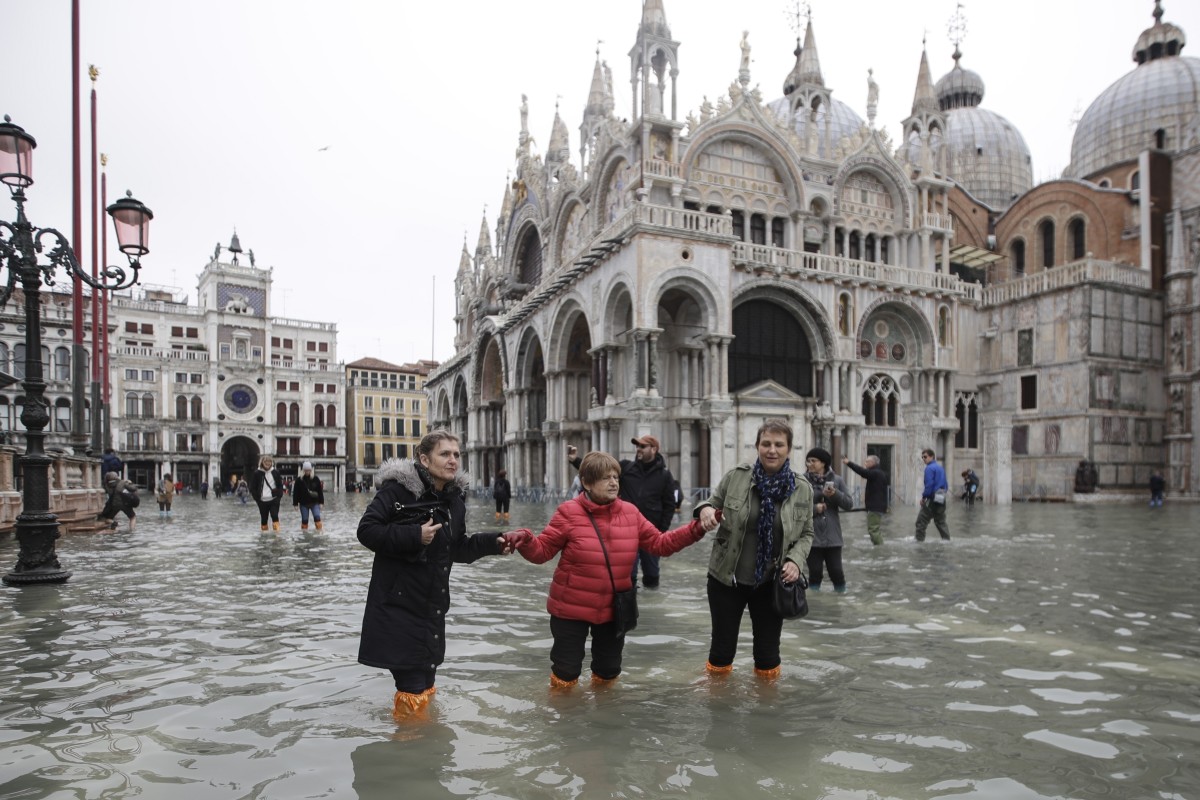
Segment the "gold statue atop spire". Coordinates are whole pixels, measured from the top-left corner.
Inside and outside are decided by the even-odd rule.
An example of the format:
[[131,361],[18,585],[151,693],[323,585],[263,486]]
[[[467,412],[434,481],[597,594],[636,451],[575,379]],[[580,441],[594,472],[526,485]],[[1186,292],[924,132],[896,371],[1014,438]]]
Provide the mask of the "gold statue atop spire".
[[100,163],[102,168],[106,167],[107,163],[107,154],[101,152],[100,157]]
[[93,64],[88,66],[88,74],[94,86],[97,80],[100,73],[100,69]]

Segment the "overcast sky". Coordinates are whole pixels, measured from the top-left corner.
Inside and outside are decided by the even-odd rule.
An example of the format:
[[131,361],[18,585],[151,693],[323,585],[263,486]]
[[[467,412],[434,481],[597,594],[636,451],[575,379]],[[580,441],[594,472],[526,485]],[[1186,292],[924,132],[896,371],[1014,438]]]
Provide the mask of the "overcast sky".
[[[528,94],[530,130],[540,149],[548,142],[556,101],[571,134],[572,160],[578,165],[578,131],[597,52],[611,66],[619,116],[630,116],[629,57],[640,17],[641,0],[465,0],[461,2],[257,0],[81,0],[81,65],[85,198],[88,178],[89,62],[99,66],[99,148],[108,154],[109,203],[129,189],[156,213],[142,282],[180,288],[195,303],[196,278],[218,242],[227,246],[235,225],[243,246],[274,271],[273,315],[338,323],[340,360],[372,356],[398,363],[452,354],[453,282],[465,233],[473,253],[485,203],[492,230],[516,149],[521,93]],[[1072,123],[1101,91],[1134,67],[1130,54],[1139,33],[1153,22],[1150,0],[977,0],[964,4],[963,66],[979,72],[987,86],[982,106],[1006,116],[1022,132],[1032,152],[1035,181],[1057,177],[1069,161]],[[32,223],[71,235],[70,0],[0,0],[0,108],[38,140],[28,212]],[[947,26],[957,4],[948,0],[812,0],[813,23],[826,86],[864,118],[869,66],[881,90],[877,121],[896,140],[911,103],[924,36],[935,81],[953,66]],[[680,119],[707,95],[714,103],[737,76],[742,30],[750,31],[752,80],[768,100],[778,97],[795,60],[794,4],[779,0],[663,0],[673,37],[680,42]],[[1200,3],[1167,0],[1164,18],[1200,37]],[[84,227],[85,263],[90,264],[90,228]],[[3,201],[0,219],[13,219],[12,204]]]

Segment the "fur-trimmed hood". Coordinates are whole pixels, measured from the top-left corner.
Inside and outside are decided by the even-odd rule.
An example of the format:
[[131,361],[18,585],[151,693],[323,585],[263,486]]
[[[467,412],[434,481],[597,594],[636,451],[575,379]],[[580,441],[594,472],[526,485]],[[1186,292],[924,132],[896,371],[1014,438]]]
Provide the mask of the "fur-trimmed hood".
[[[417,470],[417,462],[412,459],[404,458],[391,458],[383,461],[376,474],[377,481],[381,484],[391,481],[396,481],[415,495],[420,496],[427,490]],[[455,476],[454,483],[464,493],[468,490],[470,483],[470,477],[465,471],[461,471]]]

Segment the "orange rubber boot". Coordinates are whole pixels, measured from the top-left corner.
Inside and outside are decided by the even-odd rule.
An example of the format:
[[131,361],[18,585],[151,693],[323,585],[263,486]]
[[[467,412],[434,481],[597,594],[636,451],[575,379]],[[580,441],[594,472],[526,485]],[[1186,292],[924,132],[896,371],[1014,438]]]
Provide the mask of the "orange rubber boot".
[[550,685],[551,689],[555,689],[566,690],[575,687],[578,683],[578,678],[570,681],[565,681],[561,679],[552,672],[550,678]]
[[307,522],[302,522],[301,527],[302,530],[308,530],[309,526]]
[[781,675],[781,665],[779,665],[774,668],[764,670],[758,668],[754,668],[754,674],[761,679],[771,681],[777,680]]
[[732,664],[721,666],[714,665],[710,662],[706,662],[706,671],[709,675],[716,676],[724,676],[730,674],[733,670],[733,666]]
[[316,530],[323,530],[323,521],[321,520],[315,520],[314,522]]
[[268,526],[266,524],[262,524],[261,527],[261,531],[265,531],[264,532],[268,530]]
[[397,691],[394,697],[393,716],[396,722],[409,721],[418,721],[428,719],[428,706],[437,690],[434,686],[420,693],[412,693]]
[[277,521],[273,521],[272,524],[273,531],[278,532],[280,529],[280,523]]
[[617,677],[609,678],[604,678],[596,674],[592,674],[591,679],[591,685],[593,689],[607,688],[615,684]]

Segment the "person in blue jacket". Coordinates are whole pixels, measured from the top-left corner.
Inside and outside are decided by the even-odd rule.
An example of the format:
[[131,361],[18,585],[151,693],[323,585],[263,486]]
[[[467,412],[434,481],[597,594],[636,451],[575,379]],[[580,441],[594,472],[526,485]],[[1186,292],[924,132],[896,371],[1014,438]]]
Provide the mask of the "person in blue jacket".
[[925,464],[924,477],[924,486],[921,502],[921,507],[916,521],[915,534],[916,541],[923,542],[929,522],[934,522],[942,539],[947,540],[951,539],[946,519],[946,499],[948,492],[948,484],[944,469],[937,461],[933,450],[927,448],[922,451],[921,458]]

